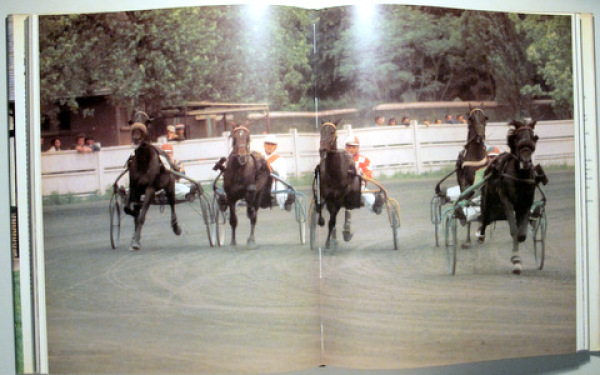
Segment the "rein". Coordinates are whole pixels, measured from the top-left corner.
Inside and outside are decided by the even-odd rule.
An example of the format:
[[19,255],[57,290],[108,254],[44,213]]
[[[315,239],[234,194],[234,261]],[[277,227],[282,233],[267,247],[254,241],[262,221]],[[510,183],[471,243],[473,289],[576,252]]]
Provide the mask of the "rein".
[[[535,179],[530,178],[526,179],[527,178],[521,178],[509,175],[505,171],[507,167],[508,163],[509,162],[505,162],[504,166],[500,175],[501,177],[510,179],[511,180],[524,183],[533,185],[537,185],[539,183],[534,180]],[[519,161],[518,156],[515,155],[511,153],[507,154],[514,160],[518,162]]]

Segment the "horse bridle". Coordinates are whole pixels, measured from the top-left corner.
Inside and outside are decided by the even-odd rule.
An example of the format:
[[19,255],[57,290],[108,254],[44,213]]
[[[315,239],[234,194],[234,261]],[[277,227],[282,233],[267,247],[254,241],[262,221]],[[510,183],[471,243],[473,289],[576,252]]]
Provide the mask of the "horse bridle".
[[[334,135],[337,130],[337,128],[335,124],[330,122],[326,122],[322,124],[322,128],[326,126],[330,126],[333,127],[334,131]],[[336,137],[334,136],[330,143],[332,143],[336,142]],[[319,151],[325,151],[330,152],[330,150],[323,150],[325,149]]]
[[[247,144],[241,145],[234,145],[233,153],[237,156],[239,164],[244,166],[247,162],[247,158],[249,154],[249,147],[248,142]],[[239,131],[245,132],[247,135],[249,141],[250,132],[246,127],[242,126],[237,126],[232,132],[231,136],[235,141],[235,133]],[[243,147],[246,153],[242,155],[238,152],[240,147]]]
[[[517,154],[510,153],[509,156],[518,162],[520,161],[519,150],[526,146],[531,145],[532,151],[536,150],[535,149],[535,142],[530,139],[522,140],[522,142],[527,142],[524,144],[515,144],[515,151]],[[505,173],[504,169],[506,168],[507,164],[505,164],[504,168],[501,174],[501,176],[512,180],[528,184],[537,184],[536,180],[532,178],[527,179],[523,178],[516,177]],[[515,129],[511,135],[515,135],[519,132],[525,130],[530,130],[535,137],[535,130],[530,126],[526,125]]]
[[[487,158],[485,155],[482,160],[476,161],[466,161],[462,163],[461,168],[470,167],[481,167],[487,165]],[[476,134],[468,139],[464,147],[465,151],[465,158],[467,151],[468,145],[473,142],[477,141],[481,142],[481,135]],[[468,118],[470,122],[474,113],[478,111],[482,112],[485,117],[485,113],[483,109],[477,107],[470,110]],[[483,143],[480,145],[485,153],[485,144]],[[484,134],[483,140],[485,140],[485,136]]]

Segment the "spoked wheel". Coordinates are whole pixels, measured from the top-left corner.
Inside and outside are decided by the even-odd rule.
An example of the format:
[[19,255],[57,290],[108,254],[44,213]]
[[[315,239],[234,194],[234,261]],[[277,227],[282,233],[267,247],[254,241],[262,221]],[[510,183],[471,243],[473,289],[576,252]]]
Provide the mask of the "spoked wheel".
[[110,240],[112,249],[116,249],[118,246],[120,235],[121,211],[120,202],[120,198],[117,194],[113,194],[110,200],[109,206],[110,222]]
[[455,275],[456,265],[456,259],[457,237],[457,220],[452,212],[445,216],[444,228],[445,232],[446,260],[447,260],[447,267],[448,271],[451,275]]
[[198,192],[197,195],[204,224],[206,228],[208,241],[210,246],[213,247],[215,246],[214,231],[215,224],[214,221],[214,215],[212,212],[211,206],[205,194]]
[[307,219],[306,208],[306,198],[303,194],[296,192],[295,203],[294,201],[295,212],[295,216],[299,226],[300,241],[301,245],[306,243],[306,223]]
[[390,199],[390,205],[389,209],[391,210],[390,215],[390,223],[392,230],[393,238],[394,250],[398,250],[398,231],[400,227],[400,211],[399,204],[394,199]]
[[432,199],[430,205],[430,211],[431,221],[434,225],[435,235],[435,243],[436,247],[439,247],[439,229],[441,222],[441,200],[440,196],[436,194]]
[[225,241],[225,230],[227,223],[228,216],[227,211],[227,207],[224,212],[220,210],[216,195],[213,199],[213,206],[215,226],[215,236],[217,246],[223,246]]
[[547,226],[547,221],[545,212],[542,212],[539,218],[532,222],[533,230],[534,253],[536,264],[537,270],[542,270],[544,265],[545,255],[545,241]]
[[315,249],[316,245],[317,214],[314,200],[311,200],[311,203],[308,212],[310,231],[310,249]]

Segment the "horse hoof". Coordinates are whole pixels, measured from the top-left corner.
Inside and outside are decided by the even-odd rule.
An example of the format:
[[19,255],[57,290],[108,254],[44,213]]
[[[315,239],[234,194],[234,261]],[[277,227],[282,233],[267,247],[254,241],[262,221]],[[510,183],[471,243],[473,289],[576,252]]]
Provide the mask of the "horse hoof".
[[247,241],[247,245],[249,249],[253,249],[257,248],[257,246],[255,240],[251,239],[248,239]]
[[513,269],[513,274],[518,275],[522,274],[521,273],[521,269],[520,267],[518,268]]
[[175,235],[179,236],[181,233],[182,232],[180,227],[178,226],[177,226],[173,228],[173,231]]
[[322,218],[319,218],[318,223],[318,225],[322,227],[323,225],[324,227],[325,222],[326,221]]
[[466,243],[462,243],[461,246],[462,249],[470,249],[471,247],[471,243],[469,242],[464,242]]
[[138,242],[132,242],[129,249],[131,251],[137,251],[141,249],[141,244]]
[[343,235],[345,243],[346,242],[348,242],[352,239],[353,235],[354,234],[349,231],[343,231]]

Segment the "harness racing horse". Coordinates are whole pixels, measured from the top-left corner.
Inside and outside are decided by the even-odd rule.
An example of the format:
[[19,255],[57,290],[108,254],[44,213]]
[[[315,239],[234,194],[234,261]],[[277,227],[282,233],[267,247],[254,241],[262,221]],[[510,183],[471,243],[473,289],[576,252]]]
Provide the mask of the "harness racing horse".
[[[474,184],[476,173],[478,170],[487,166],[487,160],[485,140],[485,131],[488,118],[483,109],[479,107],[473,108],[469,103],[469,113],[467,118],[468,124],[468,132],[467,141],[463,150],[459,153],[456,164],[456,172],[458,184],[462,193],[464,191]],[[470,222],[464,218],[466,222],[466,230],[467,236],[462,248],[469,248],[471,243],[470,232]],[[465,198],[471,198],[472,194]]]
[[133,144],[138,146],[128,162],[128,168],[130,185],[128,198],[124,208],[124,212],[134,217],[135,228],[129,250],[141,250],[141,232],[148,209],[154,198],[156,192],[163,189],[171,209],[171,225],[174,233],[179,236],[181,232],[175,211],[175,178],[160,161],[160,154],[168,160],[168,156],[160,149],[148,142],[148,131],[146,125],[150,123],[149,118],[145,124],[138,122],[131,125],[131,135]]
[[456,164],[457,175],[457,179],[461,192],[473,185],[477,170],[487,165],[485,137],[486,122],[488,118],[483,109],[478,107],[473,108],[469,104],[468,127],[468,132],[467,141],[463,149],[459,154]]
[[[330,248],[330,240],[336,238],[336,216],[343,206],[346,210],[343,234],[345,241],[349,241],[352,236],[350,229],[351,214],[348,210],[360,207],[360,180],[356,173],[354,160],[351,154],[345,151],[337,149],[337,142],[336,123],[326,122],[321,125],[320,136],[320,162],[315,171],[315,179],[313,185],[313,189],[316,211],[318,215],[318,224],[324,227],[324,219],[322,215],[322,208],[325,204],[330,215],[328,226],[328,233],[326,241],[326,248]],[[317,193],[317,186],[320,192]]]
[[486,226],[497,220],[508,220],[513,246],[511,259],[514,274],[521,274],[521,259],[519,255],[519,243],[526,240],[530,211],[534,198],[536,186],[541,181],[545,184],[547,180],[540,167],[533,167],[532,156],[535,150],[538,137],[534,132],[536,121],[526,122],[514,120],[509,125],[515,127],[509,131],[507,138],[510,153],[503,153],[496,158],[485,171],[487,180],[482,187],[481,215],[481,225],[479,231],[479,243],[484,242]]
[[251,223],[251,233],[247,240],[249,246],[255,246],[255,238],[254,233],[257,220],[257,213],[259,208],[268,208],[271,204],[270,192],[273,179],[270,174],[270,170],[264,156],[257,152],[250,150],[250,132],[245,126],[237,126],[230,135],[233,140],[232,151],[227,159],[223,158],[215,165],[215,170],[220,169],[223,176],[223,185],[225,194],[219,194],[219,209],[224,212],[229,205],[230,215],[230,225],[232,230],[231,245],[236,246],[236,229],[238,222],[235,208],[237,200],[244,199],[247,204],[247,215]]

